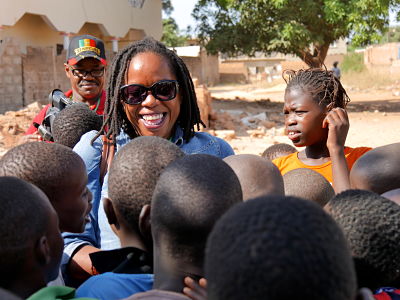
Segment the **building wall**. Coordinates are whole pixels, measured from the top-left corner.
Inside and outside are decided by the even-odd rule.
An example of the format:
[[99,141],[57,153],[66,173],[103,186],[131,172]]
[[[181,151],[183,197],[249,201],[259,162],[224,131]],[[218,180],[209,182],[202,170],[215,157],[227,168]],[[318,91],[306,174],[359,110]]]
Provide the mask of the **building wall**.
[[328,55],[332,55],[345,54],[347,53],[347,44],[345,40],[346,39],[340,39],[331,44],[328,50]]
[[383,65],[390,66],[395,61],[400,59],[400,43],[387,43],[387,44],[368,47],[364,53],[364,63],[368,66],[379,65]]
[[202,66],[202,73],[203,83],[205,83],[209,86],[212,86],[218,84],[220,80],[219,73],[219,63],[218,56],[216,55],[208,55],[206,51],[203,49],[200,54]]
[[212,86],[218,84],[220,78],[219,73],[219,69],[218,56],[214,55],[207,55],[206,50],[201,50],[199,56],[181,56],[187,67],[192,77],[198,79],[199,84],[207,84],[208,86]]
[[4,112],[8,110],[13,110],[22,107],[23,105],[22,73],[21,66],[22,59],[21,58],[19,46],[16,42],[11,39],[5,39],[0,45],[0,113]]
[[14,26],[17,21],[26,13],[42,16],[46,23],[56,31],[70,33],[77,33],[85,23],[90,23],[101,24],[104,35],[123,38],[130,29],[140,29],[144,30],[145,34],[160,40],[162,33],[162,16],[161,18],[162,5],[161,0],[145,0],[144,4],[142,8],[135,8],[131,6],[127,0],[75,0],[71,1],[57,0],[2,0],[0,12],[0,25],[7,26]]
[[[33,102],[48,103],[48,95],[52,90],[57,88],[66,91],[70,89],[70,83],[65,74],[64,67],[66,56],[65,50],[57,53],[56,47],[35,47],[29,46],[23,51],[18,39],[8,38],[4,38],[0,44],[0,114],[6,111],[19,109]],[[114,54],[110,51],[106,51],[107,60],[111,61]]]

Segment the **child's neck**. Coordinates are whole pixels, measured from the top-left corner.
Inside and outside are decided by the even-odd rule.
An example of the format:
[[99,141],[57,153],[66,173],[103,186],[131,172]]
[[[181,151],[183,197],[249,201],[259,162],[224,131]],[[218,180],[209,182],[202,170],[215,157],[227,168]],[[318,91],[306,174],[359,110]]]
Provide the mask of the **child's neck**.
[[117,233],[121,243],[121,247],[132,247],[147,251],[147,248],[141,237],[136,233],[135,233],[130,230],[122,230]]
[[315,144],[308,146],[303,150],[298,153],[298,157],[300,161],[307,165],[319,165],[324,163],[330,161],[330,156],[328,148],[326,147],[326,143],[325,141],[322,145],[320,144]]
[[160,254],[160,253],[155,253],[154,258],[154,281],[153,288],[156,289],[182,293],[184,286],[184,278],[188,276],[196,280],[198,280],[205,275],[203,275],[203,271],[201,267],[194,264],[185,262]]

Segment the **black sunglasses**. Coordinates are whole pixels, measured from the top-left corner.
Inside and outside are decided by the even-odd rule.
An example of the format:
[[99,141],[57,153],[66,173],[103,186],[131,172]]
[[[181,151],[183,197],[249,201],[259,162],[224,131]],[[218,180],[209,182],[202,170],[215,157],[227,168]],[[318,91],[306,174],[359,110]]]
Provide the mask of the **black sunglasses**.
[[76,69],[70,66],[71,71],[74,76],[82,78],[87,77],[87,76],[89,73],[91,77],[102,77],[104,74],[105,69],[104,68],[95,70],[88,70]]
[[126,104],[133,105],[139,104],[143,102],[147,97],[150,90],[152,94],[152,96],[161,101],[167,101],[171,100],[175,98],[179,87],[177,80],[162,80],[155,83],[150,87],[138,84],[133,84],[125,85],[120,88],[123,100]]

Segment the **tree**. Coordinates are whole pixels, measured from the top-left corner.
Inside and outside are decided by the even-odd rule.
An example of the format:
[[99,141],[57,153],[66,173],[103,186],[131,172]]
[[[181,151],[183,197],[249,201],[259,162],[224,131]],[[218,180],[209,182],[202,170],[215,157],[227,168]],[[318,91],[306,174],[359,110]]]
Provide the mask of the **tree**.
[[175,47],[182,46],[184,45],[187,38],[186,36],[180,34],[179,28],[175,21],[172,17],[170,17],[166,19],[161,20],[163,21],[163,34],[161,40],[165,44],[170,47]]
[[389,6],[398,8],[398,0],[244,0],[199,0],[192,14],[199,24],[197,32],[200,41],[211,54],[222,52],[232,56],[243,54],[253,56],[258,50],[267,54],[274,52],[296,55],[310,66],[315,67],[321,66],[326,56],[330,44],[336,40],[343,38],[350,37],[355,45],[363,45],[379,40],[388,24],[389,20]]
[[171,0],[162,0],[162,9],[167,18],[163,18],[162,23],[163,21],[163,34],[161,40],[163,43],[170,47],[174,47],[183,46],[188,37],[180,34],[179,28],[175,20],[171,17],[171,13],[172,13],[174,9],[172,5]]
[[174,10],[172,5],[171,0],[162,0],[162,9],[164,13],[168,16],[170,16],[173,11]]

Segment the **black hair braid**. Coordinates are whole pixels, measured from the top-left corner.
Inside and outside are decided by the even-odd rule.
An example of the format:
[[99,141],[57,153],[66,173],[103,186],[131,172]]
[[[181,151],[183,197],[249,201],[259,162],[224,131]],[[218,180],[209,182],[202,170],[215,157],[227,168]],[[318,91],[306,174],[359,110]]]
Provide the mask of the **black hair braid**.
[[336,107],[345,108],[350,100],[350,99],[341,83],[339,79],[335,77],[332,71],[330,71],[318,68],[312,68],[304,70],[302,69],[297,71],[291,70],[285,70],[283,73],[283,77],[287,84],[286,90],[289,90],[293,88],[299,87],[310,93],[313,99],[317,101],[320,105],[324,105],[330,110]]
[[135,55],[146,52],[152,52],[166,58],[172,70],[177,78],[182,102],[181,109],[177,122],[183,130],[183,137],[185,141],[189,141],[194,134],[194,126],[197,125],[197,130],[200,130],[200,125],[205,126],[201,119],[193,83],[189,72],[184,62],[175,52],[168,49],[161,43],[150,37],[147,37],[142,40],[133,43],[128,46],[116,54],[110,68],[110,74],[108,78],[107,98],[105,106],[105,110],[103,124],[100,130],[93,140],[103,134],[110,138],[115,145],[116,137],[120,132],[121,129],[129,135],[132,139],[141,135],[133,126],[126,116],[121,100],[121,93],[120,89],[125,83],[127,73],[130,62]]

